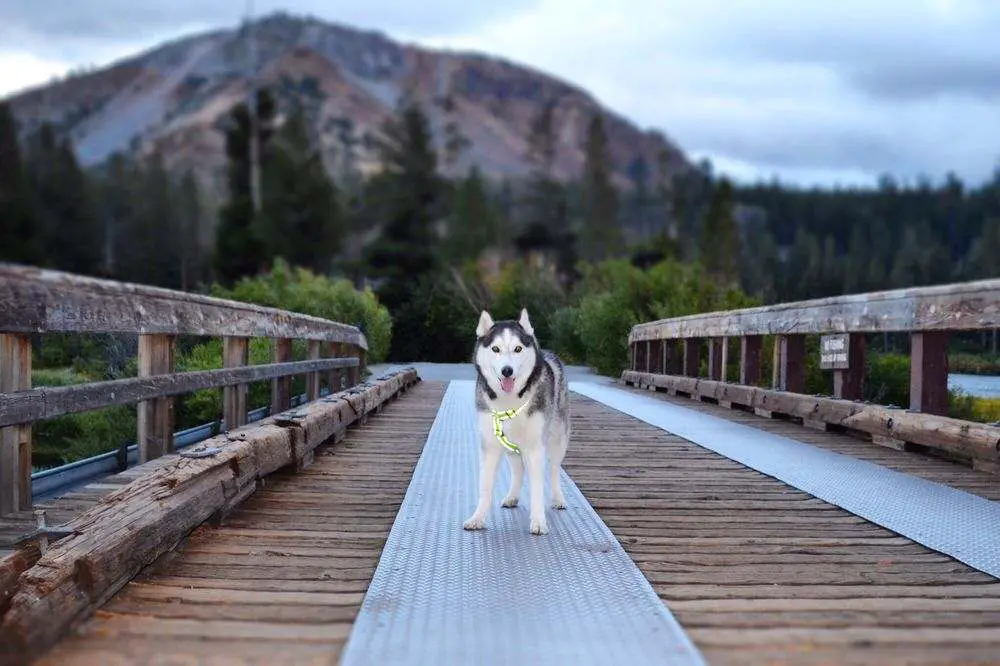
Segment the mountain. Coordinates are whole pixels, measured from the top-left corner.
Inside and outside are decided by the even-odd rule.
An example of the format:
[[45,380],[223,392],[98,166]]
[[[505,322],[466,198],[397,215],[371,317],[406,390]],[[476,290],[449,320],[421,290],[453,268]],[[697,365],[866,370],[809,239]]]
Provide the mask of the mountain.
[[[462,157],[442,170],[455,175],[475,162],[489,176],[515,178],[529,174],[526,156],[531,122],[546,103],[554,103],[559,139],[555,168],[557,178],[568,180],[581,174],[587,125],[593,113],[603,113],[617,182],[628,187],[631,175],[644,171],[655,178],[663,155],[670,172],[691,166],[682,151],[660,133],[643,130],[603,106],[584,90],[527,67],[479,54],[446,52],[400,44],[382,35],[277,12],[253,23],[257,83],[268,86],[279,101],[279,108],[287,110],[296,99],[304,105],[322,146],[327,167],[334,175],[342,172],[348,154],[355,169],[365,174],[376,168],[375,138],[384,119],[393,112],[404,93],[415,96],[428,114],[441,150],[454,127],[470,142]],[[72,137],[82,164],[97,165],[116,152],[161,153],[169,168],[192,168],[203,183],[220,195],[224,186],[223,124],[229,109],[247,98],[250,85],[246,28],[213,31],[174,41],[107,67],[73,76],[14,96],[10,104],[25,133],[47,120]]]

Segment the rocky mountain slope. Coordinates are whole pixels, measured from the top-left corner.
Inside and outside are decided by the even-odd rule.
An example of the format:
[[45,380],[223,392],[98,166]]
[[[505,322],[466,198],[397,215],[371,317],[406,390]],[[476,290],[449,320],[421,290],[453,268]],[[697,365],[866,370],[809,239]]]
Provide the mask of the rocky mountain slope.
[[[439,145],[443,148],[449,124],[470,142],[463,155],[444,171],[464,172],[472,162],[493,177],[519,177],[530,171],[526,155],[531,122],[546,102],[556,102],[555,122],[559,132],[555,170],[559,179],[575,178],[582,171],[587,124],[594,112],[603,113],[617,179],[623,186],[641,163],[654,177],[663,154],[671,171],[689,166],[681,150],[659,133],[645,131],[601,105],[585,91],[547,75],[499,59],[473,54],[435,51],[398,43],[382,35],[277,13],[255,23],[257,81],[270,87],[283,107],[296,99],[304,104],[322,144],[327,165],[334,174],[345,165],[344,156],[350,154],[355,168],[365,173],[377,166],[373,143],[381,124],[405,92],[417,96],[428,113]],[[82,163],[96,165],[116,151],[161,152],[170,167],[193,168],[203,182],[221,194],[224,163],[222,124],[229,109],[247,97],[250,82],[244,29],[214,31],[178,40],[108,67],[21,93],[10,100],[25,132],[47,119],[72,136]]]

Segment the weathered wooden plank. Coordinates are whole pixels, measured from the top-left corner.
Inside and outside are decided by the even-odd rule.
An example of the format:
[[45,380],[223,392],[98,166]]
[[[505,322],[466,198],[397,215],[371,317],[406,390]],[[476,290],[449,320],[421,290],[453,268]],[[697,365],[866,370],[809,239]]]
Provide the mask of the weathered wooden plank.
[[801,335],[778,335],[775,341],[775,370],[777,374],[777,382],[773,387],[787,392],[798,393],[804,392],[806,375],[805,356],[805,338]]
[[303,424],[271,418],[241,430],[207,440],[198,448],[222,450],[207,457],[195,459],[176,457],[110,495],[102,503],[71,521],[67,526],[78,533],[54,544],[34,565],[19,576],[0,626],[0,643],[8,656],[14,654],[26,659],[40,654],[73,626],[91,614],[141,570],[177,544],[187,534],[225,506],[243,490],[243,484],[294,463],[296,444],[315,447],[319,442],[310,439],[324,436],[326,428],[308,428],[309,422],[330,421],[345,425],[355,422],[368,410],[373,410],[418,378],[411,368],[307,406],[308,417]]
[[32,267],[0,263],[0,330],[11,332],[80,332],[255,337],[326,340],[346,343],[367,349],[366,337],[355,327],[314,317],[256,305],[135,284],[104,280]]
[[753,386],[758,386],[762,378],[763,367],[762,363],[763,337],[759,335],[755,336],[744,336],[740,338],[741,343],[740,358],[740,376],[739,383],[744,385]]
[[834,397],[839,399],[854,400],[859,400],[863,399],[866,370],[866,342],[863,334],[847,334],[847,369],[834,369]]
[[[271,380],[271,414],[275,414],[289,409],[291,402],[291,379],[287,376],[280,376]],[[279,363],[290,362],[292,350],[292,341],[288,339],[275,339],[273,343],[273,363]]]
[[[92,663],[115,664],[123,660],[247,663],[314,663],[309,643],[287,641],[285,635],[274,630],[273,623],[304,622],[327,629],[331,641],[316,663],[336,663],[342,643],[360,606],[411,475],[446,388],[444,384],[423,384],[369,422],[367,427],[349,432],[344,441],[327,449],[307,471],[295,475],[284,471],[275,475],[223,525],[201,525],[171,553],[122,589],[106,607],[43,656],[39,664],[70,666]],[[334,521],[320,515],[303,517],[300,506],[331,510],[367,502],[382,509],[376,514],[348,514]],[[231,526],[268,511],[285,515],[284,530],[245,529]],[[262,625],[260,633],[243,623],[240,631],[227,633],[218,622],[231,620]],[[149,621],[124,628],[118,622],[121,615],[145,618]],[[258,647],[253,660],[240,657],[250,640]],[[172,625],[171,621],[184,619],[208,623],[200,633],[196,624]],[[375,539],[358,539],[358,530],[380,533]],[[350,533],[336,534],[331,531],[340,525],[353,529]],[[399,463],[386,469],[385,458],[398,458]],[[299,490],[306,480],[313,486],[309,493]],[[300,501],[290,506],[285,501],[292,494]],[[268,646],[280,645],[281,651],[266,651]],[[160,620],[166,620],[169,630],[158,626]],[[302,523],[309,529],[290,530]]]
[[[223,386],[223,417],[229,430],[238,428],[246,424],[247,414],[247,399],[249,387],[246,383]],[[223,368],[236,368],[247,366],[249,362],[249,339],[245,337],[224,337],[223,342]]]
[[691,377],[695,377],[699,376],[701,339],[687,339],[683,340],[683,357],[682,362],[684,375]]
[[687,316],[644,323],[633,327],[629,335],[629,343],[650,339],[711,337],[778,334],[814,334],[844,332],[858,333],[981,330],[1000,327],[1000,279],[878,292]]
[[[611,408],[574,395],[572,455],[563,463],[569,474],[712,664],[916,664],[930,648],[937,656],[927,664],[995,663],[1000,645],[1000,582],[830,505],[817,504],[813,497]],[[938,459],[874,447],[856,438],[806,429],[788,421],[761,418],[701,401],[682,401],[659,393],[657,399],[802,440],[820,448],[867,452],[866,458],[892,458],[886,465],[907,473],[920,473],[946,484],[958,475],[968,482],[979,482],[984,475]],[[719,382],[683,377],[684,387],[698,391]],[[613,462],[605,452],[609,438],[619,443]],[[837,645],[837,650],[815,658],[819,644]],[[639,383],[656,385],[657,377],[642,377]]]
[[[312,401],[318,399],[320,392],[320,374],[317,370],[306,375],[306,397],[307,401]],[[321,358],[321,342],[312,340],[308,342],[307,353],[307,360],[317,360]]]
[[357,358],[323,359],[248,366],[98,382],[62,387],[43,387],[12,394],[0,395],[0,425],[22,423],[122,404],[129,404],[164,396],[176,395],[205,389],[236,385],[317,371],[356,366]]
[[813,421],[836,425],[875,436],[887,437],[953,453],[966,458],[992,464],[1000,464],[1000,427],[964,421],[947,417],[850,401],[761,388],[736,385],[708,380],[625,371],[621,377],[624,382],[636,385],[657,387],[669,391],[677,391],[697,397],[708,397],[724,402]]
[[[140,464],[169,453],[173,453],[174,411],[173,398],[168,396],[139,402],[137,413],[137,434]],[[138,378],[148,378],[172,373],[175,368],[175,340],[173,336],[158,334],[140,335],[138,351]]]
[[[9,515],[19,510],[31,507],[32,499],[30,476],[31,472],[32,444],[31,428],[29,424],[0,424],[10,426],[0,428],[0,515]],[[30,389],[31,384],[32,351],[30,339],[24,335],[1,333],[0,338],[0,395]]]
[[948,333],[935,333],[915,333],[911,335],[910,398],[910,408],[915,411],[946,416],[948,407]]

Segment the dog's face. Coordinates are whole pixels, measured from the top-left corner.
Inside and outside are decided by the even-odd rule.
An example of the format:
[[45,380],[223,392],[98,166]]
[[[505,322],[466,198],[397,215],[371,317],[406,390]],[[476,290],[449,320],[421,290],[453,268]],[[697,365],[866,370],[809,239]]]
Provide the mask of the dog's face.
[[483,310],[476,331],[478,342],[476,348],[475,361],[492,389],[498,393],[512,394],[521,390],[527,381],[535,365],[538,352],[533,330],[526,310],[522,310],[520,320],[516,322],[508,321],[494,322],[490,314]]

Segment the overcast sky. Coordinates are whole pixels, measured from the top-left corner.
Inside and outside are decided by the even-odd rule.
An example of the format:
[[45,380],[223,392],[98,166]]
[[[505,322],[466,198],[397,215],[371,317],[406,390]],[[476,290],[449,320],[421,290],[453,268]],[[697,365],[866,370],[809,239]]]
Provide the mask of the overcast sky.
[[[719,170],[741,179],[778,178],[804,184],[871,182],[882,172],[909,180],[923,174],[937,181],[950,169],[969,182],[989,178],[1000,159],[1000,0],[659,0],[420,0],[286,0],[255,0],[257,14],[283,9],[384,32],[393,37],[428,45],[477,50],[502,56],[555,74],[590,90],[600,101],[645,127],[661,129],[694,158],[709,157]],[[0,95],[41,82],[78,65],[106,63],[171,38],[207,28],[235,25],[246,7],[245,0],[57,0],[0,0]]]

